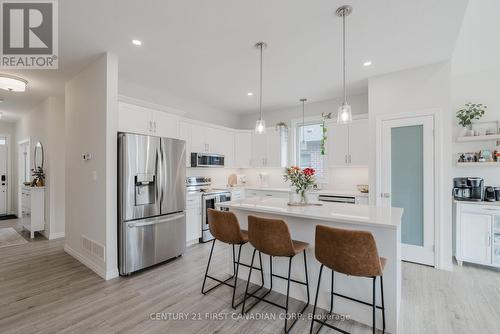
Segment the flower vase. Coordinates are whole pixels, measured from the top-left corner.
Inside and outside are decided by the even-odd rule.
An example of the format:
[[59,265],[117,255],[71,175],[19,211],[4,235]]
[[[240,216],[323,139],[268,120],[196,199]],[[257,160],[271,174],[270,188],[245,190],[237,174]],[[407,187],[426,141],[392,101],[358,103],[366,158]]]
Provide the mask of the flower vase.
[[307,191],[305,190],[301,190],[300,193],[300,204],[303,205],[307,205],[308,203],[308,198]]

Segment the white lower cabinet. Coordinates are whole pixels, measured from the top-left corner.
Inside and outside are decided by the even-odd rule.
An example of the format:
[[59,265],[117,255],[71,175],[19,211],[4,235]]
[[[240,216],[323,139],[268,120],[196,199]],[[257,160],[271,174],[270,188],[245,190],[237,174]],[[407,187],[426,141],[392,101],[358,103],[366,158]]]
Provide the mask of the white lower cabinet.
[[202,215],[201,194],[197,193],[198,194],[188,194],[186,200],[186,242],[189,244],[196,243],[201,236],[201,225]]
[[24,229],[28,230],[30,233],[30,238],[33,239],[35,232],[45,231],[45,221],[44,219],[45,215],[44,211],[45,205],[45,187],[37,187],[21,186],[21,211],[20,220]]
[[231,201],[241,200],[245,198],[245,189],[241,188],[232,188],[231,191]]
[[491,266],[500,267],[500,206],[471,204],[463,203],[455,203],[455,256],[459,264],[463,262],[467,262]]

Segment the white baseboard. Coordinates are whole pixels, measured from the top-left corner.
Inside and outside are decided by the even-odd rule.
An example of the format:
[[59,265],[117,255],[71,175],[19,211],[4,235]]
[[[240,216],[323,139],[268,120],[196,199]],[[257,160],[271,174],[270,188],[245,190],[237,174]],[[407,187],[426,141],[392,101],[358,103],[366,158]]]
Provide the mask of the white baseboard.
[[105,280],[109,280],[113,278],[118,277],[118,269],[116,268],[112,270],[107,271],[94,261],[83,255],[69,246],[69,245],[65,244],[64,251],[73,257],[93,271],[98,275]]
[[55,239],[64,238],[65,236],[65,232],[55,232],[53,233],[49,233],[49,238],[47,239],[51,240]]

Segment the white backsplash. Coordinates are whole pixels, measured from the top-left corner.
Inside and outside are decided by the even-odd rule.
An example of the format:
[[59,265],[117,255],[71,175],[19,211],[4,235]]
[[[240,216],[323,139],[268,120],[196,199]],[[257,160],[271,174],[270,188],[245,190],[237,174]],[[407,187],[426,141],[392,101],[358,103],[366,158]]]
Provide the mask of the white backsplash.
[[[218,168],[187,168],[187,176],[203,176],[212,178],[212,184],[217,187],[226,186],[228,177],[231,173],[238,174],[245,174],[247,177],[247,186],[260,186],[260,182],[259,173],[268,173],[268,187],[286,187],[290,186],[283,181],[284,168],[264,168],[242,169]],[[361,184],[368,184],[368,167],[350,167],[348,168],[330,168],[328,171],[328,183],[322,186],[323,189],[342,190],[356,190],[356,185]]]

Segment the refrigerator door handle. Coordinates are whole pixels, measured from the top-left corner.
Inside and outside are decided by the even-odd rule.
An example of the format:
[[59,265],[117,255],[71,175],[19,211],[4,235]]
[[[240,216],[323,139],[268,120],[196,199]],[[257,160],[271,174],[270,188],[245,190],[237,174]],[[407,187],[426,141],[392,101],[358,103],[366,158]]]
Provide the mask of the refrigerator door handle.
[[130,228],[142,227],[147,226],[159,224],[164,223],[171,221],[176,220],[185,216],[185,213],[179,213],[181,214],[176,214],[169,217],[157,220],[153,220],[148,222],[138,223],[129,223],[126,225]]

